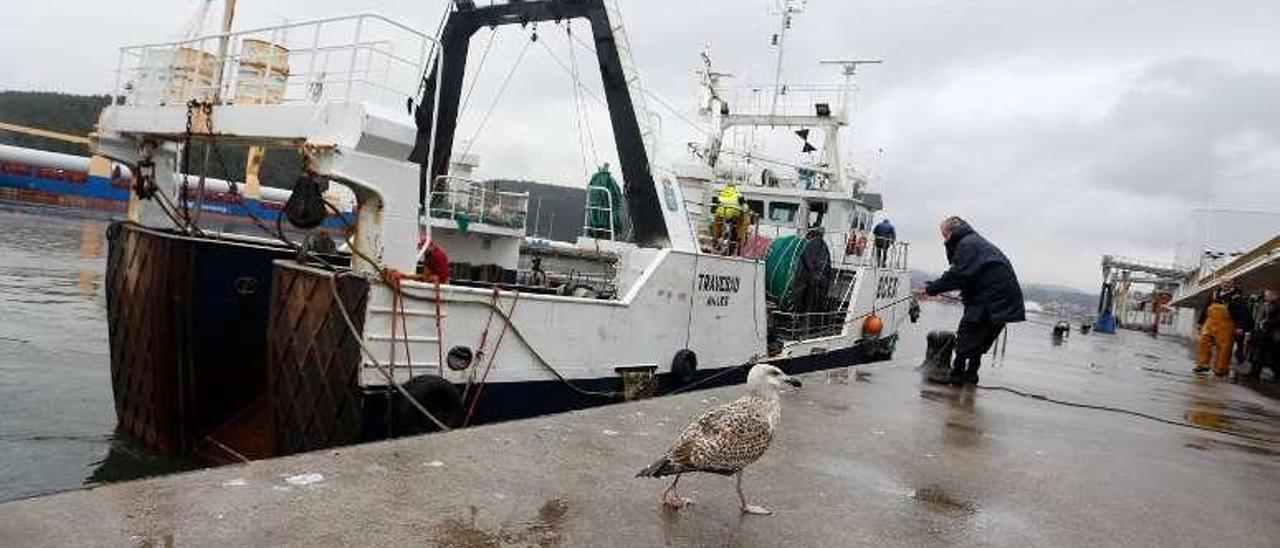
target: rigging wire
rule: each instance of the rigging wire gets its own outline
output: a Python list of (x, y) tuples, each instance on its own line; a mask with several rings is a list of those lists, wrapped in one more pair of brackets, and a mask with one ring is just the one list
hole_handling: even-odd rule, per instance
[[(542, 44), (544, 48), (560, 68), (572, 77), (576, 73), (544, 42)], [(580, 79), (575, 79), (575, 83), (586, 97), (589, 97), (599, 105), (607, 108), (607, 102), (592, 92), (589, 88), (582, 84)]]
[[(437, 63), (441, 61), (437, 57), (438, 50), (442, 47), (439, 41), (449, 18), (455, 7), (454, 3), (450, 1), (443, 12), (433, 37), (435, 39), (429, 41), (430, 46), (426, 58), (429, 59), (435, 59)], [(420, 81), (417, 95), (422, 98), (425, 94), (430, 74), (436, 73), (434, 70), (428, 69), (424, 71)]]
[(492, 44), (497, 33), (496, 30), (491, 30), (489, 36), (476, 67), (474, 75), (468, 87), (458, 112), (458, 118), (461, 118), (466, 112), (475, 87), (480, 78), (481, 74), (489, 53)]
[[(643, 89), (643, 94), (648, 97), (655, 99), (659, 104), (679, 119), (697, 131), (705, 135), (712, 135), (714, 132), (689, 118), (678, 111), (657, 94), (647, 89)], [(597, 55), (596, 49), (575, 35), (570, 35), (573, 40), (593, 55)]]
[(536, 30), (530, 40), (525, 43), (504, 79), (497, 93), (471, 138), (468, 140), (467, 145), (461, 156), (465, 156), (469, 154), (476, 140), (484, 128), (508, 87), (512, 78), (517, 70), (520, 66), (531, 44), (536, 41)]
[[(585, 129), (585, 136), (589, 145), (594, 165), (599, 166), (600, 162), (594, 139), (586, 112), (587, 106), (581, 92), (584, 87), (581, 80), (576, 61), (575, 49), (572, 40), (572, 22), (566, 21), (565, 27), (568, 38), (567, 43), (569, 54), (572, 81), (574, 93), (573, 98), (575, 113), (579, 131), (579, 140), (581, 141)], [(590, 177), (590, 171), (585, 167), (586, 159), (583, 151), (584, 175)], [(549, 46), (544, 45), (549, 52)]]

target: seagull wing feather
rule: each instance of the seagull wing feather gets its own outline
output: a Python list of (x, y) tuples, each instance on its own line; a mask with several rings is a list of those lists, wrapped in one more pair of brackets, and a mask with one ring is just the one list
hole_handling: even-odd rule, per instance
[(758, 459), (767, 449), (772, 439), (772, 428), (769, 423), (763, 401), (750, 397), (745, 397), (709, 411), (687, 426), (668, 453), (669, 460), (679, 472), (698, 471), (726, 474), (733, 474)]

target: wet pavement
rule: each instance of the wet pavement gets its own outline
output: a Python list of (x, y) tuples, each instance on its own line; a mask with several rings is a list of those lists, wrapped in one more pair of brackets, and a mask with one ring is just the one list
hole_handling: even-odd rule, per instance
[[(742, 388), (733, 387), (580, 412), (126, 483), (0, 505), (0, 545), (176, 545), (694, 546), (1275, 546), (1280, 530), (1280, 403), (1250, 387), (1191, 376), (1187, 347), (1137, 334), (1072, 336), (1061, 346), (1050, 345), (1049, 326), (1027, 322), (1012, 331), (1003, 363), (984, 365), (982, 386), (1014, 388), (1027, 396), (996, 388), (960, 389), (923, 385), (915, 368), (922, 353), (922, 333), (908, 333), (897, 361), (807, 376), (805, 388), (784, 394), (782, 423), (772, 449), (746, 472), (745, 487), (753, 502), (771, 507), (775, 516), (741, 516), (731, 478), (694, 475), (681, 480), (682, 493), (698, 503), (676, 513), (659, 507), (664, 481), (632, 477), (661, 453), (680, 429), (703, 409), (735, 398)], [(942, 323), (955, 316), (955, 309), (930, 306), (925, 312)]]

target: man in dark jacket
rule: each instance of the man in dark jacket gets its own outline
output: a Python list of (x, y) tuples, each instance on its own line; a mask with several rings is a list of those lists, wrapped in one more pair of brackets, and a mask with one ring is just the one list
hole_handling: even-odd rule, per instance
[(875, 238), (875, 246), (877, 265), (882, 268), (887, 267), (887, 259), (888, 251), (896, 239), (896, 232), (895, 228), (888, 218), (884, 219), (873, 228), (873, 235)]
[(1011, 263), (1000, 250), (977, 233), (960, 217), (948, 217), (940, 226), (950, 267), (943, 275), (927, 284), (926, 293), (932, 296), (958, 289), (965, 309), (956, 334), (956, 351), (949, 382), (956, 385), (977, 383), (981, 357), (992, 345), (1007, 323), (1025, 321), (1025, 313), (1022, 292)]
[(804, 324), (806, 332), (811, 325), (820, 322), (810, 322), (810, 314), (823, 312), (825, 301), (831, 278), (830, 253), (823, 237), (822, 228), (812, 228), (805, 234), (805, 246), (802, 251), (799, 263), (796, 268), (795, 279), (799, 311), (804, 314)]
[(1280, 380), (1280, 290), (1270, 289), (1264, 292), (1263, 302), (1259, 304), (1251, 348), (1251, 357), (1252, 367), (1248, 375), (1253, 378), (1259, 378), (1262, 368), (1271, 367), (1275, 379)]

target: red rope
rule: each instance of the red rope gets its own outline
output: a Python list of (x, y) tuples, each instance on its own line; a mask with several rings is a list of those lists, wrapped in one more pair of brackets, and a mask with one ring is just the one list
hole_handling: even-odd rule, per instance
[(389, 369), (393, 379), (395, 374), (396, 344), (397, 340), (396, 319), (400, 319), (400, 329), (404, 336), (403, 344), (410, 375), (412, 375), (412, 360), (410, 348), (409, 331), (407, 327), (407, 319), (402, 288), (402, 281), (407, 278), (418, 280), (417, 276), (407, 275), (394, 269), (386, 269), (383, 273), (383, 279), (392, 291), (390, 325), (390, 358)]
[(499, 291), (497, 286), (494, 286), (490, 309), (490, 314), (487, 320), (478, 345), (475, 358), (477, 363), (481, 362), (486, 354), (485, 350), (485, 346), (490, 327), (497, 307)]
[(435, 322), (437, 334), (438, 358), (438, 363), (439, 375), (443, 378), (444, 374), (443, 370), (444, 366), (444, 352), (443, 350), (444, 344), (442, 328), (441, 303), (441, 290), (439, 280), (435, 278), (434, 282), (435, 292)]
[[(514, 292), (513, 301), (510, 309), (507, 314), (507, 318), (503, 325), (495, 344), (475, 395), (473, 398), (467, 414), (463, 422), (463, 427), (469, 425), (470, 421), (481, 398), (490, 371), (496, 358), (499, 349), (508, 327), (514, 320), (514, 311), (519, 300), (520, 292)], [(496, 300), (497, 290), (495, 286), (495, 298)], [(496, 302), (494, 308), (497, 308)]]

